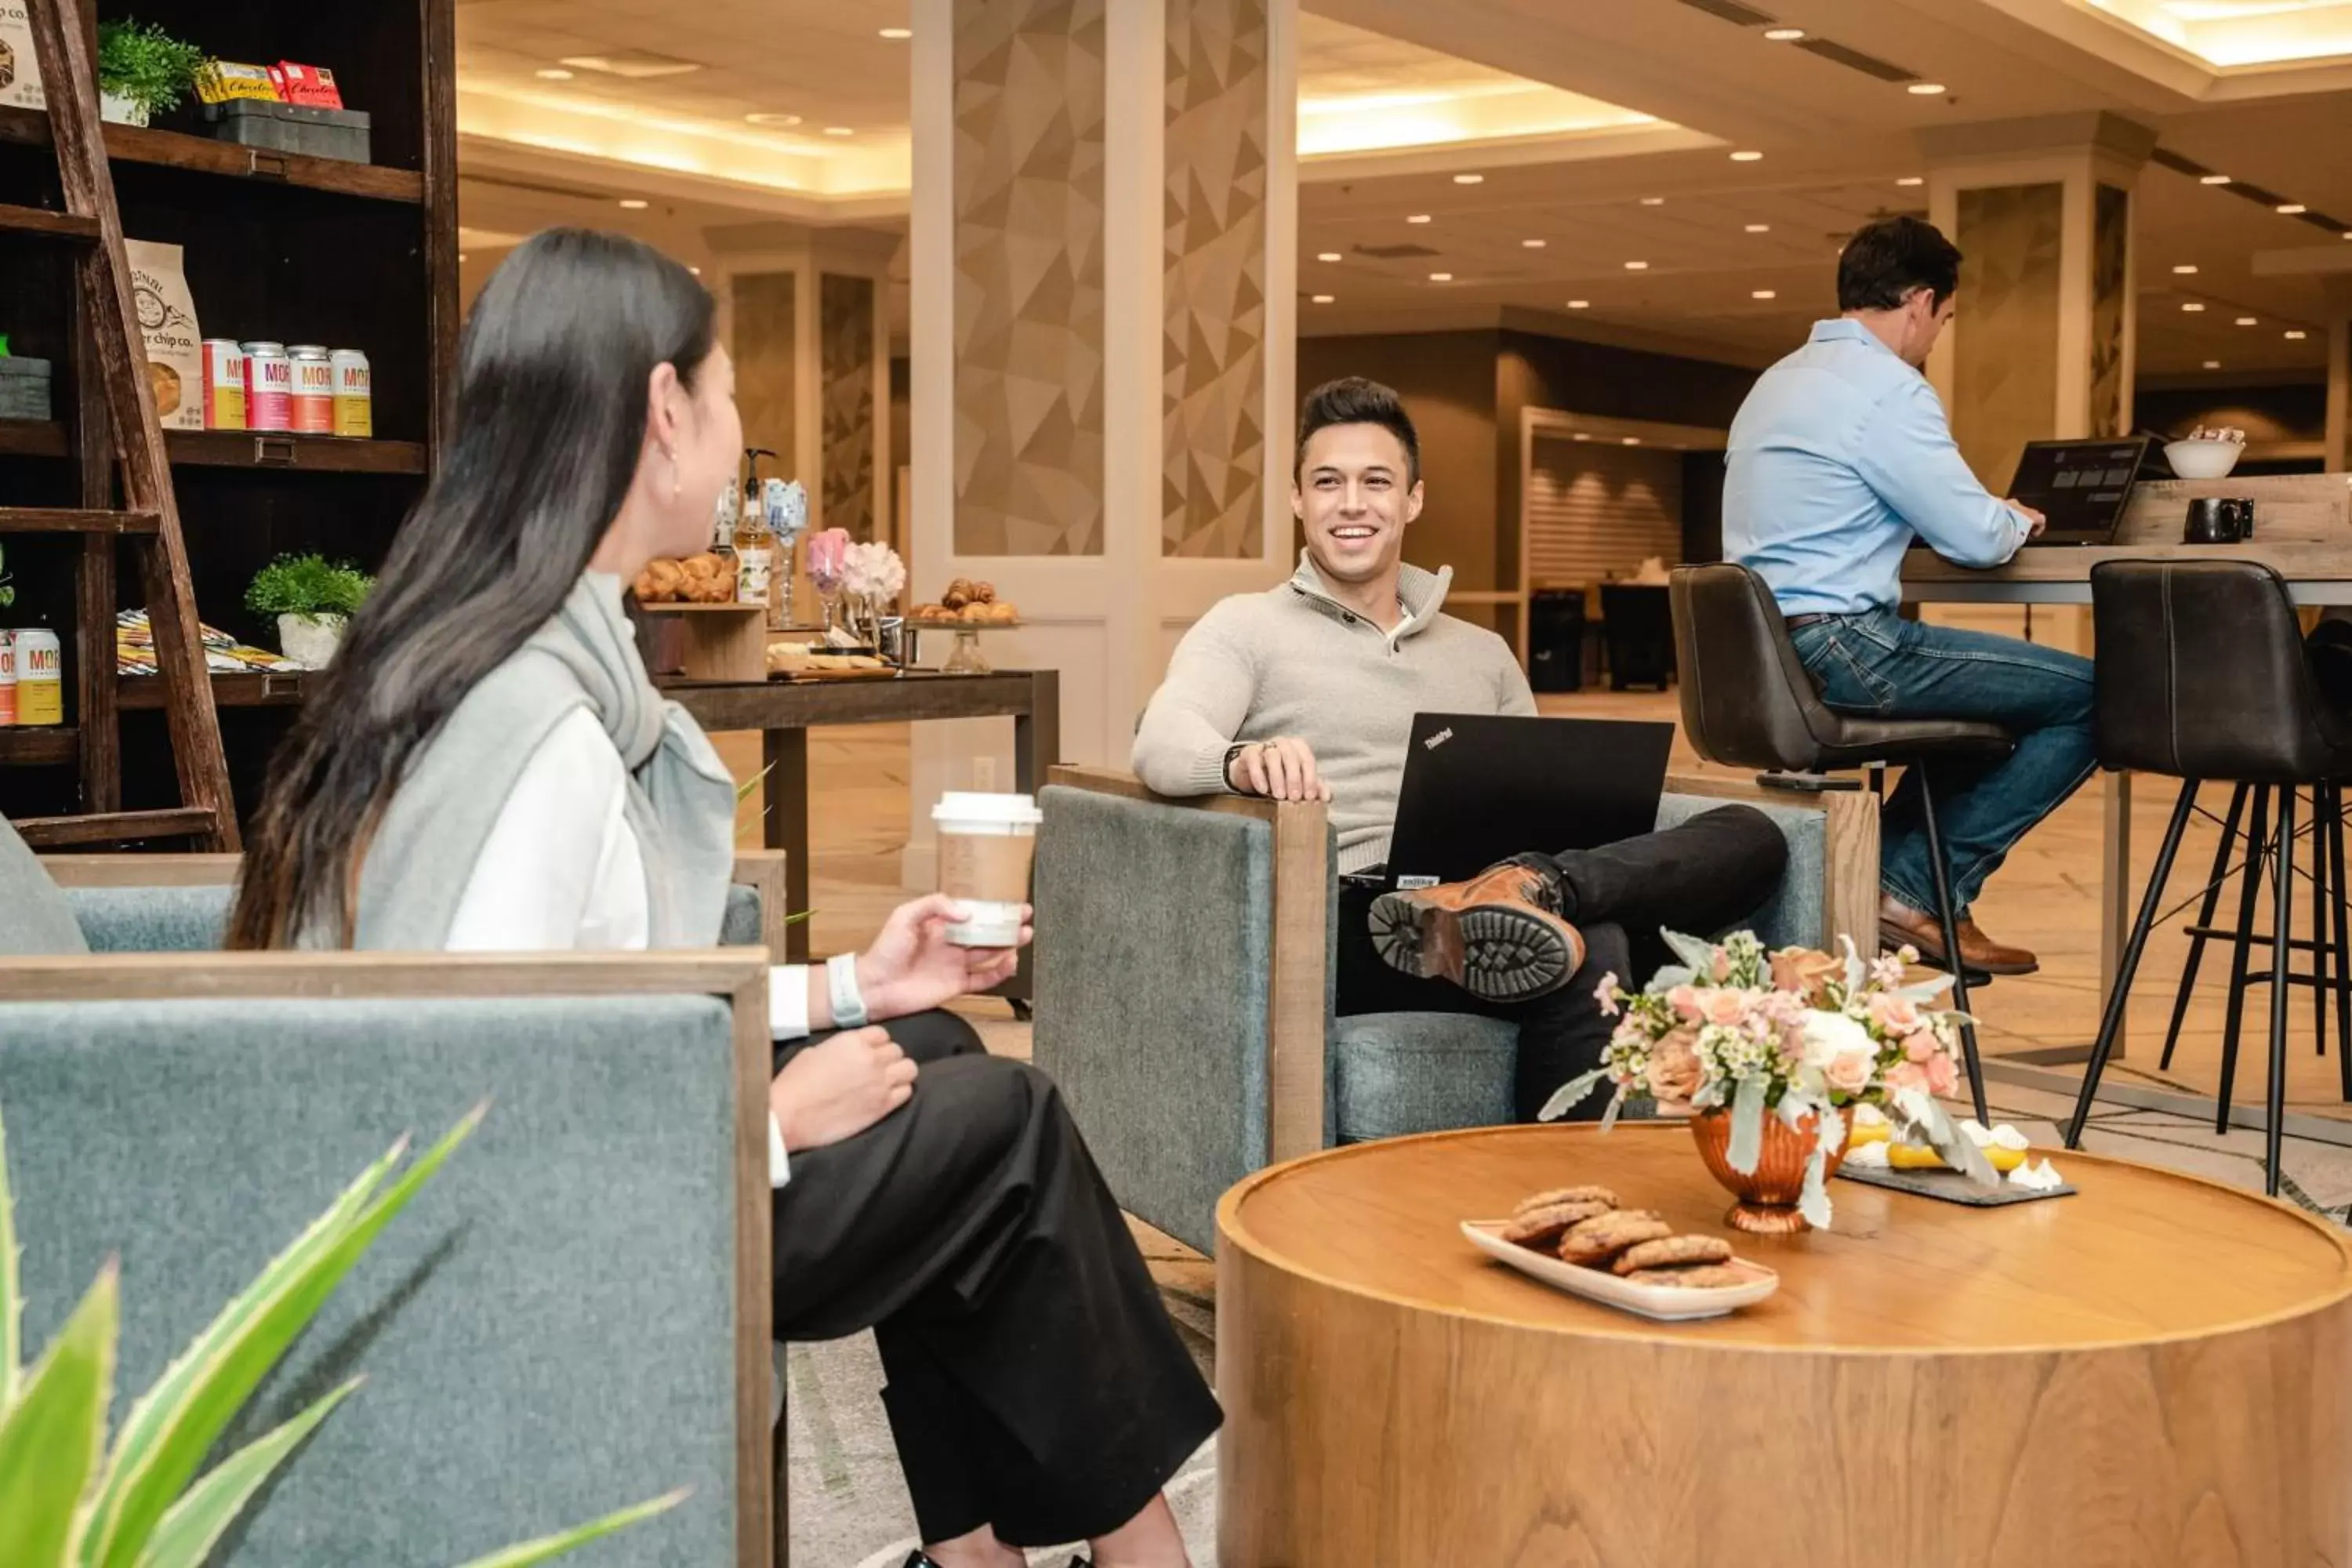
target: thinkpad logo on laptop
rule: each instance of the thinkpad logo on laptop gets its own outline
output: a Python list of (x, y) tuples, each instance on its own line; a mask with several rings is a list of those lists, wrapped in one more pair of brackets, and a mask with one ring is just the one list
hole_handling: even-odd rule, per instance
[(1436, 748), (1454, 738), (1454, 731), (1450, 727), (1429, 736), (1423, 742), (1425, 750), (1433, 752)]

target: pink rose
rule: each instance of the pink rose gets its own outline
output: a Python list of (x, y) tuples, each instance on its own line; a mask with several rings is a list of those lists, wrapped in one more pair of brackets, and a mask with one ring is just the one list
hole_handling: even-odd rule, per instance
[(1912, 1062), (1924, 1063), (1946, 1054), (1941, 1044), (1930, 1031), (1920, 1029), (1907, 1037), (1902, 1043), (1906, 1056)]
[(1927, 1071), (1916, 1063), (1905, 1061), (1895, 1064), (1887, 1069), (1885, 1076), (1886, 1084), (1891, 1092), (1907, 1089), (1928, 1089), (1929, 1081)]
[(1950, 1096), (1958, 1088), (1958, 1072), (1949, 1056), (1939, 1052), (1928, 1059), (1925, 1065), (1927, 1083), (1930, 1092), (1939, 1097)]
[(1731, 971), (1731, 962), (1727, 952), (1720, 948), (1715, 950), (1712, 966), (1712, 978), (1719, 984), (1729, 977)]
[(1685, 983), (1671, 988), (1664, 997), (1668, 1005), (1681, 1018), (1698, 1023), (1703, 1017), (1698, 991)]
[(1751, 1004), (1749, 995), (1741, 990), (1731, 988), (1718, 988), (1699, 992), (1697, 1000), (1702, 1021), (1726, 1028), (1736, 1027), (1747, 1016)]
[(1645, 1070), (1645, 1082), (1653, 1098), (1662, 1102), (1687, 1102), (1702, 1085), (1706, 1072), (1696, 1049), (1697, 1028), (1686, 1024), (1673, 1030), (1652, 1046)]
[(1909, 997), (1890, 994), (1882, 994), (1870, 997), (1867, 1009), (1874, 1022), (1890, 1034), (1897, 1036), (1909, 1035), (1922, 1027), (1923, 1022), (1916, 1004)]
[(1776, 951), (1770, 957), (1769, 983), (1776, 990), (1793, 993), (1811, 1005), (1824, 1005), (1828, 983), (1843, 977), (1846, 966), (1842, 959), (1815, 949), (1791, 947)]
[(1858, 1093), (1869, 1085), (1874, 1065), (1874, 1054), (1854, 1050), (1833, 1058), (1823, 1074), (1832, 1088), (1851, 1095)]

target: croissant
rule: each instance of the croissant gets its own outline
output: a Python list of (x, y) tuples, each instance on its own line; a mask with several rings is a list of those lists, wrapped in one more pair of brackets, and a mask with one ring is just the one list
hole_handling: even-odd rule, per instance
[(677, 598), (685, 579), (677, 563), (665, 559), (657, 559), (649, 563), (636, 581), (635, 594), (641, 604), (667, 602)]
[(970, 599), (973, 602), (985, 605), (995, 601), (996, 590), (992, 584), (985, 582), (975, 582), (971, 586)]
[(721, 575), (725, 565), (715, 553), (706, 552), (684, 558), (678, 564), (687, 576), (694, 578), (708, 578)]

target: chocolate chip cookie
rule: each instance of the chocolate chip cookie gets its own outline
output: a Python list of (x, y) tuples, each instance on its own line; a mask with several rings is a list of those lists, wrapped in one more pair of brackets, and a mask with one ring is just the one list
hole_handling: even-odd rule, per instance
[(1654, 1212), (1613, 1210), (1585, 1219), (1569, 1228), (1559, 1243), (1559, 1254), (1565, 1261), (1600, 1267), (1634, 1246), (1673, 1236), (1672, 1228)]
[(1685, 1265), (1717, 1264), (1728, 1260), (1733, 1253), (1729, 1243), (1720, 1237), (1699, 1236), (1670, 1236), (1645, 1240), (1624, 1250), (1612, 1265), (1617, 1274), (1629, 1277), (1640, 1271)]
[(1503, 1240), (1549, 1250), (1571, 1226), (1612, 1212), (1608, 1206), (1596, 1201), (1565, 1201), (1532, 1208), (1522, 1208), (1501, 1231)]
[(1611, 1210), (1617, 1206), (1618, 1199), (1612, 1190), (1595, 1185), (1580, 1185), (1542, 1192), (1522, 1200), (1513, 1210), (1514, 1215), (1525, 1214), (1536, 1209), (1573, 1203), (1594, 1203)]
[(1755, 1278), (1746, 1269), (1726, 1262), (1637, 1270), (1625, 1278), (1632, 1283), (1685, 1289), (1705, 1289), (1750, 1284)]

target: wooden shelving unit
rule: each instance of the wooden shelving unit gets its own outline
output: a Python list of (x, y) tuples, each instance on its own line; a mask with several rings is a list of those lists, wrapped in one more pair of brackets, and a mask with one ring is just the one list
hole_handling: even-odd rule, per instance
[[(26, 766), (67, 766), (79, 762), (80, 742), (79, 730), (66, 726), (0, 727), (0, 763)], [(160, 683), (153, 706), (162, 707)]]
[[(452, 383), (457, 327), (454, 0), (320, 7), (304, 0), (95, 0), (98, 18), (137, 16), (226, 59), (267, 63), (287, 58), (331, 68), (349, 106), (372, 114), (372, 163), (361, 164), (244, 147), (211, 138), (193, 102), (144, 128), (108, 125), (102, 132), (126, 236), (179, 246), (201, 336), (357, 347), (368, 355), (373, 374), (373, 440), (270, 432), (166, 430), (165, 440), (200, 619), (243, 641), (274, 649), (276, 629), (243, 609), (251, 575), (278, 553), (315, 552), (376, 570), (433, 470)], [(37, 739), (0, 730), (0, 764), (47, 761), (67, 745), (92, 751), (115, 785), (79, 801), (68, 768), (0, 765), (0, 814), (17, 816), (148, 808), (177, 803), (157, 679), (80, 666), (78, 631), (142, 600), (129, 571), (103, 594), (74, 586), (82, 551), (111, 548), (63, 536), (10, 539), (6, 563), (19, 594), (0, 626), (47, 626), (67, 641), (68, 726)], [(51, 421), (0, 421), (0, 504), (89, 510), (92, 473), (103, 476), (112, 437), (72, 373), (78, 325), (68, 272), (37, 246), (0, 240), (0, 327), (16, 354), (47, 358), (55, 366)], [(236, 807), (247, 817), (257, 803), (268, 759), (300, 701), (300, 677), (236, 674), (213, 678)], [(64, 214), (46, 112), (0, 107), (0, 205)]]

